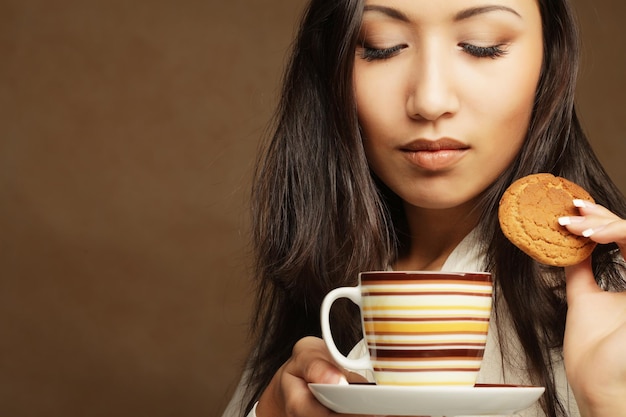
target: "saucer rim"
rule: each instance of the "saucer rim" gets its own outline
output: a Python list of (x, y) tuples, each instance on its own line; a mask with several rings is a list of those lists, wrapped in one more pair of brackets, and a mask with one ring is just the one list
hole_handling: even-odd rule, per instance
[[(458, 415), (487, 415), (516, 413), (531, 406), (536, 402), (545, 391), (545, 387), (529, 385), (503, 384), (479, 384), (469, 387), (433, 387), (399, 386), (368, 384), (336, 384), (308, 383), (309, 388), (315, 397), (325, 406), (338, 413), (357, 414), (367, 413), (374, 414), (387, 414), (411, 416), (418, 414), (438, 415), (450, 415), (459, 412), (458, 407), (465, 407), (466, 411)], [(423, 403), (423, 396), (428, 394), (439, 395), (453, 395), (455, 399), (455, 407), (445, 404), (445, 399), (439, 399), (440, 403)], [(484, 400), (487, 395), (505, 395), (514, 396), (510, 400), (500, 397), (498, 403), (488, 406), (481, 404), (477, 405), (477, 400)], [(389, 404), (384, 401), (380, 401), (386, 394), (394, 397), (387, 400), (396, 400), (405, 395), (410, 399), (405, 405)], [(369, 397), (371, 401), (356, 403), (352, 397), (361, 394), (375, 394), (379, 401), (373, 401), (373, 397)], [(340, 393), (350, 393), (350, 396), (340, 400)], [(415, 395), (421, 397), (421, 402), (417, 402)], [(460, 399), (462, 404), (457, 403)]]

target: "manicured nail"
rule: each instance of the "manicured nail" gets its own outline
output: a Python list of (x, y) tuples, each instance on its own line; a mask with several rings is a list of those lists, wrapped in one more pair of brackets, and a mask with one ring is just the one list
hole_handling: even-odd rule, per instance
[(607, 225), (600, 225), (596, 227), (592, 229), (592, 228), (587, 229), (582, 232), (582, 236), (587, 238), (603, 230), (606, 226)]
[(584, 221), (586, 217), (582, 216), (563, 216), (565, 217), (561, 217), (558, 219), (558, 223), (562, 226), (570, 225), (571, 224), (580, 223)]
[(573, 205), (576, 207), (580, 208), (587, 207), (593, 207), (593, 203), (580, 199), (574, 199), (573, 201)]

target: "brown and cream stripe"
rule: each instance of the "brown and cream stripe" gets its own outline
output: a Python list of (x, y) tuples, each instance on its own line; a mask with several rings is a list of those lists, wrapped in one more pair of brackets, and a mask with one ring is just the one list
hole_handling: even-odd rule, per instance
[(361, 306), (364, 332), (366, 336), (372, 365), (376, 375), (377, 383), (391, 385), (473, 385), (480, 367), (486, 342), (492, 301), (491, 275), (487, 273), (450, 273), (437, 275), (420, 272), (381, 272), (361, 273), (360, 280), (362, 297)]

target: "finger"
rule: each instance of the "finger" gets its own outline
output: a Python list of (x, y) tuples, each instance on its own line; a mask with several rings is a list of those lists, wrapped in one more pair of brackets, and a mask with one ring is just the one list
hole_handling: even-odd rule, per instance
[(573, 204), (578, 208), (580, 216), (563, 217), (559, 219), (559, 223), (563, 225), (569, 224), (573, 224), (572, 230), (581, 230), (582, 227), (588, 227), (612, 223), (612, 222), (622, 220), (621, 218), (601, 205), (586, 201), (580, 200), (573, 200)]
[(347, 382), (343, 371), (336, 366), (333, 361), (323, 340), (315, 337), (306, 337), (297, 342), (292, 352), (294, 374), (300, 378), (307, 382), (333, 384), (343, 383)]
[(600, 205), (580, 200), (574, 200), (575, 205), (579, 208), (580, 216), (565, 216), (558, 219), (560, 225), (566, 227), (569, 232), (581, 236), (588, 237), (594, 241), (602, 244), (615, 242), (622, 247), (626, 247), (626, 220), (622, 219), (607, 209)]
[(315, 399), (306, 382), (289, 371), (289, 369), (293, 364), (290, 359), (275, 375), (259, 399), (256, 411), (256, 415), (260, 417), (299, 417), (312, 416), (327, 417), (335, 415)]
[(600, 219), (577, 217), (570, 217), (568, 218), (560, 218), (559, 223), (567, 228), (568, 231), (576, 235), (586, 237), (597, 243), (606, 244), (615, 242), (623, 252), (626, 248), (626, 220), (614, 220), (608, 221)]
[(609, 243), (613, 242), (620, 243), (626, 243), (626, 221), (622, 220), (613, 220), (601, 219), (590, 217), (574, 217), (565, 217), (559, 218), (559, 224), (567, 228), (568, 231), (576, 235), (587, 237), (598, 243)]
[(589, 238), (597, 243), (604, 244), (616, 242), (622, 250), (626, 245), (626, 220), (614, 220), (616, 221), (594, 223), (588, 224), (586, 228), (582, 230), (581, 235)]
[(592, 202), (578, 199), (573, 200), (573, 205), (579, 209), (579, 213), (584, 216), (592, 215), (601, 216), (617, 219), (619, 217), (603, 206)]
[(353, 372), (347, 372), (346, 376), (349, 383), (358, 383), (362, 384), (370, 382), (368, 380), (368, 379), (361, 374)]
[(344, 375), (329, 361), (330, 355), (325, 348), (324, 342), (317, 338), (309, 337), (298, 341), (293, 349), (291, 358), (280, 368), (260, 398), (256, 414), (263, 417), (280, 416), (298, 417), (303, 416), (315, 416), (324, 417), (337, 415), (317, 401), (308, 387), (308, 383), (312, 382), (325, 383), (336, 383)]
[(318, 401), (310, 390), (306, 381), (290, 375), (283, 380), (282, 390), (284, 393), (284, 408), (286, 416), (309, 416), (328, 417), (337, 415)]
[(568, 304), (572, 305), (582, 296), (589, 293), (602, 291), (597, 284), (594, 277), (591, 265), (591, 256), (577, 265), (569, 266), (565, 268), (566, 280), (566, 291)]

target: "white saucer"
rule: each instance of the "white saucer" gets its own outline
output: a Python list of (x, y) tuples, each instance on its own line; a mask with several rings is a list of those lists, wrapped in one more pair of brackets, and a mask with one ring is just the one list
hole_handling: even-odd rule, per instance
[(506, 415), (513, 414), (530, 406), (543, 394), (545, 388), (541, 387), (503, 385), (477, 385), (473, 387), (411, 387), (381, 386), (365, 384), (337, 385), (310, 383), (309, 387), (316, 398), (327, 407), (338, 413), (355, 414), (409, 416), (421, 415), (436, 416), (457, 416)]

